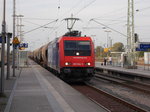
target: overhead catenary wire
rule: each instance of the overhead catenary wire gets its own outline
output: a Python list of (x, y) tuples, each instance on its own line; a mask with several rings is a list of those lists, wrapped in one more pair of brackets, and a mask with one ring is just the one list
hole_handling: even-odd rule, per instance
[[(104, 17), (108, 16), (112, 15), (110, 16), (117, 15), (116, 13), (120, 12), (120, 11), (128, 9), (127, 8), (127, 6), (124, 7), (118, 9), (116, 9), (110, 12), (104, 13), (103, 15), (93, 18), (95, 19), (102, 18), (106, 18)], [(140, 0), (138, 1), (137, 1), (133, 4), (138, 4), (144, 1), (145, 0)]]
[(50, 24), (58, 21), (58, 19), (57, 19), (53, 21), (43, 25), (33, 29), (23, 33), (24, 34), (26, 34), (36, 30), (46, 26)]
[[(77, 15), (78, 14), (83, 10), (89, 6), (97, 0), (93, 0), (90, 2), (82, 8), (76, 13), (73, 15)], [(77, 5), (81, 3), (81, 0), (75, 5), (74, 6), (71, 10), (70, 10), (66, 12), (68, 13), (72, 10), (77, 6), (79, 6)], [(61, 25), (63, 24), (59, 25), (60, 26), (56, 28), (58, 29)], [(64, 16), (66, 13), (63, 14), (63, 15)], [(51, 34), (53, 32), (52, 30)], [(55, 28), (54, 31), (56, 30)]]
[[(104, 18), (100, 19), (98, 19), (92, 18), (95, 20), (100, 20), (107, 21), (105, 20), (109, 21), (111, 22), (105, 23), (106, 24), (108, 25), (106, 26), (111, 25), (115, 25), (123, 23), (126, 23), (128, 21), (124, 20), (119, 20), (122, 18), (127, 18), (127, 16), (121, 16), (119, 17), (111, 20), (107, 19), (102, 19)], [(116, 22), (117, 21), (119, 22)]]
[[(73, 7), (66, 12), (61, 15), (60, 18), (61, 18), (67, 14), (69, 13), (78, 6), (79, 6), (79, 5), (81, 2), (81, 0), (79, 0)], [(82, 1), (83, 1), (84, 0), (82, 0)], [(72, 13), (73, 13), (74, 12), (72, 12)]]
[[(78, 1), (80, 2), (76, 2), (78, 3), (74, 5), (70, 10), (66, 12), (61, 16), (59, 16), (59, 11), (61, 7), (59, 6), (61, 6), (60, 1), (61, 0), (57, 1), (59, 2), (58, 5), (58, 12), (57, 17), (58, 15), (58, 19), (59, 21), (61, 17), (62, 18), (65, 14), (71, 12), (77, 5), (78, 7), (78, 4), (82, 1), (80, 0)], [(50, 33), (50, 35), (56, 30), (60, 28), (61, 27), (63, 23), (62, 23), (58, 26), (56, 27), (58, 28), (53, 29)], [(55, 27), (58, 21), (54, 24), (53, 28), (54, 27)]]
[[(64, 24), (64, 22), (62, 23), (50, 32), (51, 35), (54, 31), (60, 29), (58, 28), (62, 28), (64, 27), (60, 27)], [(56, 26), (56, 23), (55, 24)]]
[(96, 19), (94, 20), (98, 20), (111, 21), (121, 21), (119, 22), (123, 21), (127, 21), (126, 20), (114, 19), (107, 19), (99, 18), (101, 19)]
[[(77, 15), (79, 13), (90, 5), (97, 0), (94, 0), (92, 1), (85, 6), (76, 13)], [(47, 24), (43, 26), (41, 26), (39, 27), (29, 31), (25, 32), (24, 34), (31, 32), (38, 29), (47, 25)], [(34, 18), (23, 18), (26, 19), (31, 19), (36, 20), (34, 19), (39, 20), (48, 20), (48, 19)], [(75, 8), (81, 1), (79, 1), (72, 9), (67, 12), (69, 12)], [(52, 30), (50, 34), (57, 29), (62, 25), (62, 24), (57, 27), (58, 28), (53, 29), (53, 31)], [(59, 0), (58, 7), (58, 11), (60, 9), (60, 0)], [(56, 25), (59, 19), (57, 19), (57, 20), (54, 26)], [(61, 17), (57, 17), (59, 18)], [(60, 12), (58, 12), (58, 13), (59, 13)], [(57, 15), (58, 15), (58, 14), (57, 13)]]
[(96, 22), (96, 23), (101, 25), (107, 28), (112, 30), (113, 31), (118, 33), (125, 37), (126, 37), (128, 36), (124, 34), (108, 26), (95, 20), (93, 19), (89, 20), (92, 21)]
[(78, 14), (83, 10), (89, 6), (97, 0), (92, 0), (91, 2), (86, 5), (76, 13), (74, 14), (77, 15)]
[[(53, 21), (56, 23), (52, 26), (52, 32), (51, 30), (50, 34), (60, 27), (62, 24), (60, 24), (57, 28), (55, 27), (57, 23), (60, 18), (59, 15), (59, 11), (61, 7), (60, 0), (58, 0), (59, 4), (58, 2), (58, 10), (57, 17), (58, 17), (57, 21)], [(28, 21), (29, 23), (40, 26), (38, 27), (36, 28), (26, 32), (23, 34), (29, 33), (33, 31), (43, 27), (49, 24), (49, 23), (46, 24), (41, 26), (42, 25), (39, 25), (35, 23), (34, 23)], [(35, 18), (25, 18), (23, 19), (36, 20), (51, 20), (49, 19)], [(55, 19), (50, 19), (53, 20)], [(77, 4), (76, 3), (76, 5), (77, 5)], [(27, 21), (26, 20), (26, 22), (27, 22)], [(48, 40), (49, 40), (49, 39), (48, 38)]]
[(57, 19), (45, 18), (47, 19), (41, 18), (24, 18), (22, 19), (34, 20), (55, 20)]
[[(88, 29), (99, 29), (101, 27), (84, 27), (82, 28), (87, 30)], [(126, 23), (124, 22), (114, 22), (116, 23), (107, 24), (107, 26), (116, 25), (123, 23)], [(105, 28), (104, 26), (103, 28)]]
[(109, 16), (119, 15), (121, 15), (117, 13), (123, 13), (119, 11), (125, 10), (126, 7), (124, 7), (119, 9), (106, 13), (105, 13), (100, 16), (94, 18), (94, 19), (105, 18)]
[(107, 24), (108, 26), (113, 25), (117, 25), (122, 23), (126, 23), (126, 21), (121, 21), (123, 22), (118, 22)]
[[(41, 26), (42, 25), (35, 24), (37, 23), (31, 23), (30, 21), (31, 24), (38, 25), (39, 27), (33, 29), (22, 34), (26, 34), (36, 30), (45, 26), (49, 24), (51, 24), (51, 22)], [(37, 18), (23, 18), (24, 20), (28, 19), (29, 20), (53, 20), (55, 19), (51, 19), (47, 18), (49, 19)], [(59, 4), (58, 2), (58, 12), (57, 16), (59, 16), (59, 13), (61, 6), (61, 2), (60, 1), (62, 0), (58, 0)], [(79, 1), (72, 9), (76, 7), (77, 5), (78, 7), (78, 4), (82, 1), (80, 0)], [(54, 25), (55, 28), (55, 26), (60, 18), (61, 17), (58, 17), (57, 21), (53, 21), (56, 22)], [(59, 28), (56, 28), (54, 29), (53, 30), (51, 33), (57, 29)], [(59, 26), (61, 26), (60, 24)], [(70, 11), (71, 11), (71, 10), (70, 9)], [(52, 23), (53, 23), (53, 22), (52, 21)], [(28, 23), (29, 23), (29, 22), (28, 22)]]
[(150, 5), (149, 7), (147, 7), (140, 9), (135, 10), (138, 12), (144, 11), (150, 9)]
[[(39, 24), (28, 21), (24, 20), (24, 22), (25, 22), (38, 26), (42, 26)], [(43, 28), (54, 28), (52, 27), (44, 26)]]
[[(59, 26), (55, 27), (57, 23), (57, 22), (51, 27), (53, 27), (52, 32), (51, 30), (50, 35), (57, 29), (61, 26)], [(49, 42), (49, 38), (48, 36), (48, 40)], [(55, 28), (55, 29), (54, 30), (54, 28)]]
[[(141, 9), (137, 9), (135, 14), (139, 12), (144, 11), (150, 9), (150, 7), (146, 7)], [(117, 21), (117, 19), (126, 18), (126, 16), (121, 16), (121, 17), (116, 18), (116, 20), (110, 20), (110, 21)], [(108, 19), (103, 19), (103, 18), (94, 18), (95, 20), (108, 20), (109, 21)], [(114, 25), (115, 24), (121, 23), (121, 22), (118, 22), (118, 23), (109, 23), (107, 25)], [(120, 21), (122, 21), (123, 24), (126, 20), (120, 20)], [(137, 2), (138, 3), (138, 2)], [(118, 20), (119, 21), (119, 20)], [(124, 22), (123, 21), (124, 21)]]
[(28, 21), (24, 20), (24, 22), (32, 24), (38, 26), (42, 26), (40, 25), (39, 24)]

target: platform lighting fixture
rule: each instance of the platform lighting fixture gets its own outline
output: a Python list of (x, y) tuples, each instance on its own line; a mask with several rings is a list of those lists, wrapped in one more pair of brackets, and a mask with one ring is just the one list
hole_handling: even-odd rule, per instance
[(110, 40), (109, 35), (110, 31), (111, 32), (110, 30), (105, 30), (105, 31), (107, 34), (107, 49), (109, 47), (108, 42), (109, 44), (109, 38)]

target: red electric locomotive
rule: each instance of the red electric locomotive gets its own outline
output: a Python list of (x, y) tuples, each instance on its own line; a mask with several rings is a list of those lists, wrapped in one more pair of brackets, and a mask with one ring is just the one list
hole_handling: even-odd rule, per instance
[(77, 31), (73, 31), (68, 33), (67, 33), (63, 36), (59, 38), (56, 39), (48, 44), (46, 58), (47, 56), (47, 67), (56, 72), (57, 72), (57, 75), (66, 81), (88, 81), (93, 77), (94, 73), (95, 62), (94, 49), (94, 45), (92, 41), (91, 37), (85, 37), (87, 36), (81, 37), (81, 33)]

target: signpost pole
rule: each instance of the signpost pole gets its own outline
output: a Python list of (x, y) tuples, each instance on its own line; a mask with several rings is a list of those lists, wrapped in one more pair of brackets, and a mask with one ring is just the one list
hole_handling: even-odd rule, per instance
[(10, 77), (10, 38), (12, 37), (12, 33), (7, 33), (7, 74), (6, 79), (8, 80)]
[[(16, 14), (16, 10), (15, 12), (16, 8), (16, 0), (13, 0), (13, 40), (15, 37), (15, 24)], [(13, 57), (12, 61), (13, 75), (14, 78), (15, 76), (15, 57), (16, 59), (15, 55), (16, 57), (15, 53), (16, 55), (15, 50), (16, 52), (15, 48), (15, 44), (13, 42), (13, 51), (12, 56), (13, 54), (12, 59)]]

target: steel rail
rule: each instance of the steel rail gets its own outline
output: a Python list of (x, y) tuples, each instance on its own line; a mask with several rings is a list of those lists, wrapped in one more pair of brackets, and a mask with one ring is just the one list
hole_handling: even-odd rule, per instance
[(107, 92), (103, 90), (101, 90), (98, 88), (89, 84), (86, 85), (90, 87), (90, 88), (94, 89), (98, 92), (100, 92), (106, 95), (119, 102), (134, 110), (138, 112), (148, 112), (148, 110), (146, 110), (135, 105), (129, 102), (122, 99)]
[[(123, 85), (130, 88), (138, 90), (143, 92), (150, 93), (150, 86), (149, 85), (134, 81), (129, 80), (116, 77), (101, 73), (96, 73), (101, 75), (95, 75), (96, 78), (100, 78), (110, 81)], [(137, 84), (137, 86), (134, 86), (134, 84)]]

